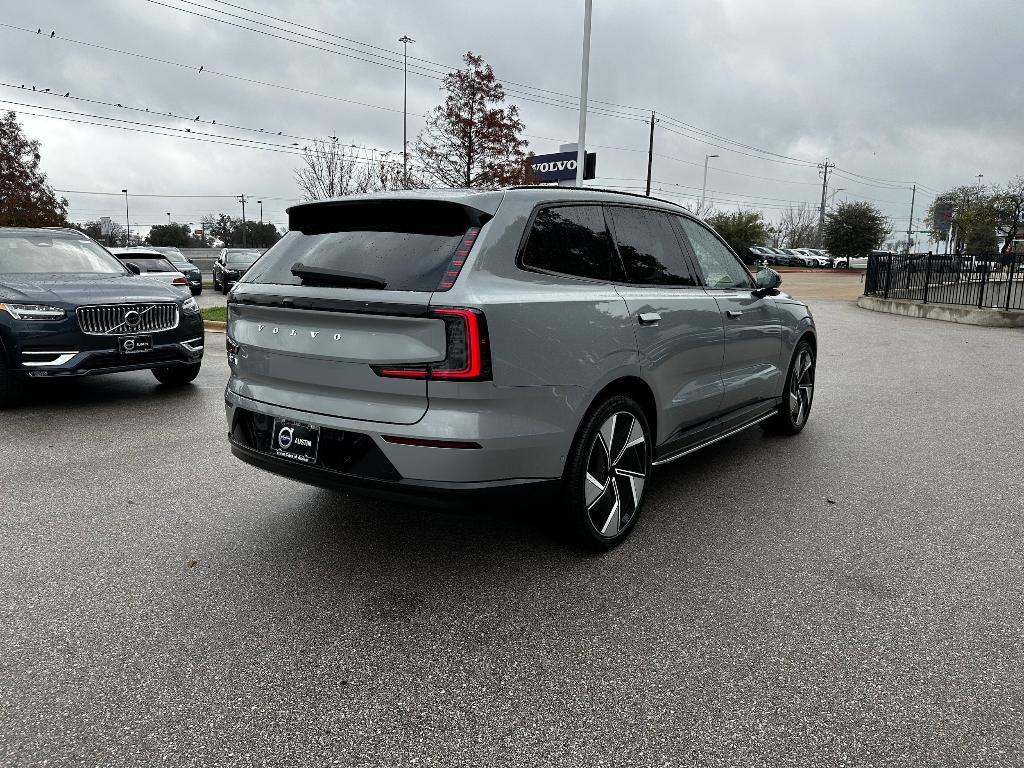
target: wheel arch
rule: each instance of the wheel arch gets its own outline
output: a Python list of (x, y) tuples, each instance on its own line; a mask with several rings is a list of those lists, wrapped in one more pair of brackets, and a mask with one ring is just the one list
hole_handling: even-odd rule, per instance
[(579, 421), (580, 425), (593, 410), (610, 397), (619, 394), (626, 395), (635, 400), (642, 410), (647, 421), (651, 433), (652, 449), (657, 440), (657, 403), (654, 393), (649, 384), (640, 377), (632, 374), (624, 374), (618, 376), (607, 383), (593, 395)]

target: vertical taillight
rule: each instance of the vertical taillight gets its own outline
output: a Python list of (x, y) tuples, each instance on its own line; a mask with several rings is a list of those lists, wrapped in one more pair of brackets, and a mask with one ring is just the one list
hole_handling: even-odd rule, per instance
[(462, 308), (433, 308), (429, 315), (444, 321), (446, 336), (446, 356), (442, 362), (399, 366), (373, 366), (373, 370), (382, 377), (389, 377), (436, 380), (471, 381), (491, 380), (491, 370), (488, 337), (485, 317), (479, 310)]
[(472, 227), (467, 230), (441, 279), (436, 290), (445, 291), (452, 288), (464, 265), (480, 232), (480, 227)]

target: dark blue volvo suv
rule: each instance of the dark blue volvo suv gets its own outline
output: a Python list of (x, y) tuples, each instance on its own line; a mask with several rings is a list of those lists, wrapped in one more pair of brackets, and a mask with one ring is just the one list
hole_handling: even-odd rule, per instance
[(0, 409), (16, 400), (29, 379), (77, 376), (150, 369), (161, 384), (182, 385), (194, 380), (200, 371), (205, 335), (198, 305), (191, 296), (168, 285), (140, 277), (97, 243), (73, 229), (0, 228)]

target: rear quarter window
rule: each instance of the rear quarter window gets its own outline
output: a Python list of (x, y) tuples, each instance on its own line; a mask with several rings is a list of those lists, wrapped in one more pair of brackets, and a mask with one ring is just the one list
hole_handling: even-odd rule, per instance
[(591, 279), (608, 281), (612, 279), (610, 251), (610, 241), (601, 207), (597, 205), (580, 206), (553, 206), (540, 209), (534, 217), (521, 257), (522, 267)]

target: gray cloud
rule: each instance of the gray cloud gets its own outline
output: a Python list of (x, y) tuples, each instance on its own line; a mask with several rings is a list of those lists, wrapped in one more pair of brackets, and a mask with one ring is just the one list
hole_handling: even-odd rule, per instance
[[(1020, 16), (1016, 0), (901, 2), (755, 2), (617, 2), (594, 0), (591, 98), (660, 112), (725, 137), (785, 155), (818, 161), (827, 155), (845, 171), (881, 178), (919, 181), (933, 190), (971, 181), (978, 172), (988, 181), (1003, 181), (1024, 169), (1019, 51)], [(304, 136), (338, 135), (343, 142), (400, 151), (402, 72), (347, 57), (306, 48), (138, 0), (62, 1), (40, 5), (18, 4), (2, 21), (45, 32), (39, 36), (0, 28), (0, 80), (91, 98)], [(42, 140), (44, 166), (56, 188), (132, 192), (132, 222), (197, 221), (204, 213), (239, 212), (232, 199), (146, 198), (137, 194), (246, 194), (265, 200), (264, 218), (284, 223), (284, 207), (297, 196), (294, 156), (80, 125), (23, 114), (28, 132)], [(409, 54), (453, 67), (467, 48), (484, 56), (501, 79), (573, 95), (578, 90), (582, 2), (362, 2), (237, 0), (238, 4), (397, 52), (402, 33), (417, 39)], [(746, 201), (773, 217), (787, 200), (817, 202), (821, 187), (815, 168), (776, 163), (703, 144), (658, 127), (654, 176), (664, 193), (691, 198), (699, 193), (704, 153), (714, 153), (708, 187), (718, 201)], [(644, 121), (598, 114), (604, 108), (635, 116), (641, 113), (594, 102), (587, 141), (597, 147), (603, 183), (639, 187), (645, 174), (647, 127)], [(576, 111), (528, 101), (521, 95), (510, 99), (519, 105), (534, 152), (547, 152), (576, 137)], [(0, 87), (0, 99), (247, 138), (253, 135)], [(838, 175), (831, 186), (846, 188), (841, 197), (873, 199), (903, 228), (909, 211), (909, 192)], [(119, 197), (69, 194), (73, 219), (125, 215)], [(409, 111), (422, 114), (439, 101), (439, 80), (410, 74)], [(211, 74), (212, 70), (319, 92), (382, 109), (293, 93)], [(180, 68), (48, 38), (49, 33), (189, 64)], [(412, 115), (409, 132), (414, 136), (423, 120)], [(539, 101), (565, 100), (533, 90)]]

